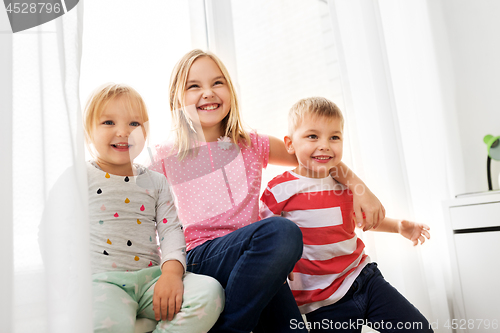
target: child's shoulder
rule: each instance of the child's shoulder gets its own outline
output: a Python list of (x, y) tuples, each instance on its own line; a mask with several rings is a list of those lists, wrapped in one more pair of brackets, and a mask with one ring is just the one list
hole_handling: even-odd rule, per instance
[(90, 176), (103, 173), (103, 171), (94, 160), (87, 160), (86, 163), (87, 174), (90, 178)]
[(267, 165), (269, 158), (270, 148), (270, 144), (269, 137), (264, 134), (258, 133), (254, 131), (247, 132), (250, 139), (249, 145), (244, 139), (240, 140), (239, 145), (240, 149), (248, 154), (247, 157), (252, 156), (258, 160), (262, 162), (262, 166), (264, 169)]
[(289, 171), (285, 171), (285, 172), (275, 177), (270, 181), (269, 181), (267, 186), (270, 190), (271, 189), (284, 183), (296, 180), (300, 179), (299, 178)]
[[(258, 133), (256, 130), (252, 130), (245, 133), (250, 137), (250, 147), (258, 147), (262, 145), (269, 145), (269, 139), (268, 135), (262, 133)], [(244, 144), (245, 146), (245, 140), (241, 140), (239, 145)]]
[(134, 167), (136, 168), (138, 177), (145, 176), (149, 177), (150, 178), (154, 181), (160, 183), (161, 183), (167, 180), (166, 179), (165, 175), (161, 173), (151, 169), (144, 165), (134, 163)]
[(270, 181), (268, 183), (266, 189), (274, 193), (282, 193), (286, 192), (290, 196), (297, 193), (311, 192), (318, 193), (328, 193), (326, 192), (336, 193), (336, 195), (343, 195), (343, 194), (352, 196), (352, 194), (348, 188), (331, 177), (319, 178), (310, 178), (301, 176), (290, 170), (283, 173), (275, 177)]
[(159, 172), (149, 169), (144, 166), (142, 166), (144, 169), (144, 174), (146, 174), (154, 180), (158, 182), (167, 182), (165, 175)]
[(263, 133), (259, 133), (256, 131), (251, 131), (250, 133), (249, 131), (250, 138), (258, 142), (263, 142), (269, 144), (269, 135)]
[(170, 185), (165, 175), (159, 172), (150, 169), (142, 165), (138, 164), (134, 164), (137, 171), (137, 176), (135, 182), (135, 184), (139, 187), (149, 191), (151, 194), (155, 193), (159, 193), (170, 190)]
[(171, 140), (167, 140), (150, 147), (148, 147), (149, 158), (153, 160), (154, 161), (165, 159), (170, 156), (178, 154), (177, 153), (177, 151), (175, 147), (175, 143)]

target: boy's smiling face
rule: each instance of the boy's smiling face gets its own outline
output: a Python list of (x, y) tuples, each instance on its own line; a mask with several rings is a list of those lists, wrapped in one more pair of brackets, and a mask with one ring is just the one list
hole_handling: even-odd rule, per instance
[(323, 178), (329, 176), (329, 170), (341, 162), (343, 150), (343, 132), (341, 120), (337, 118), (324, 117), (320, 116), (313, 116), (306, 114), (297, 127), (291, 137), (285, 136), (285, 143), (288, 153), (296, 155), (299, 165), (295, 170), (296, 174), (311, 178)]

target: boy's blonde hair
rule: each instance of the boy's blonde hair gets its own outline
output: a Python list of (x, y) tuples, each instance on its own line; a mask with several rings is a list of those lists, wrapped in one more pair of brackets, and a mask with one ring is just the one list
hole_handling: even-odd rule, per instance
[(169, 96), (170, 106), (175, 133), (176, 142), (175, 147), (178, 151), (178, 155), (181, 160), (186, 156), (191, 155), (192, 149), (196, 147), (198, 137), (193, 124), (185, 109), (184, 101), (186, 84), (190, 68), (195, 61), (202, 57), (208, 57), (216, 63), (225, 79), (229, 88), (231, 99), (229, 114), (222, 120), (221, 125), (224, 135), (230, 138), (235, 143), (242, 141), (248, 146), (250, 146), (250, 135), (244, 130), (240, 116), (237, 95), (228, 71), (220, 59), (215, 55), (209, 52), (205, 52), (199, 49), (194, 49), (183, 56), (175, 66), (172, 72), (170, 81)]
[(145, 102), (137, 91), (131, 87), (125, 84), (106, 83), (94, 90), (88, 100), (84, 110), (84, 117), (83, 122), (84, 126), (85, 140), (87, 147), (92, 155), (95, 153), (92, 147), (94, 129), (98, 121), (109, 102), (121, 97), (125, 98), (123, 101), (126, 108), (127, 112), (138, 111), (140, 115), (142, 124), (141, 125), (145, 138), (147, 138), (149, 134), (149, 128), (148, 124), (149, 118)]
[(335, 103), (323, 97), (308, 97), (300, 100), (293, 105), (289, 111), (288, 124), (288, 132), (291, 137), (306, 115), (309, 115), (313, 117), (325, 117), (340, 120), (342, 129), (344, 124), (344, 119), (341, 111)]

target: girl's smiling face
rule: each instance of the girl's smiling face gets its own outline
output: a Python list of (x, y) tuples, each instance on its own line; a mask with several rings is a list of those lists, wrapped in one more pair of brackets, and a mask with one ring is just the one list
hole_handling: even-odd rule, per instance
[(210, 57), (204, 56), (194, 61), (189, 71), (186, 83), (184, 100), (184, 104), (192, 120), (197, 123), (196, 116), (193, 114), (195, 109), (201, 126), (206, 137), (207, 141), (212, 141), (224, 133), (221, 133), (221, 121), (229, 114), (231, 103), (231, 96), (229, 87), (223, 74), (216, 63)]
[(124, 97), (118, 97), (108, 102), (107, 106), (96, 121), (92, 137), (92, 142), (96, 152), (96, 161), (102, 170), (117, 175), (133, 175), (132, 162), (141, 152), (145, 143), (145, 136), (144, 125), (140, 113), (134, 110), (128, 110)]

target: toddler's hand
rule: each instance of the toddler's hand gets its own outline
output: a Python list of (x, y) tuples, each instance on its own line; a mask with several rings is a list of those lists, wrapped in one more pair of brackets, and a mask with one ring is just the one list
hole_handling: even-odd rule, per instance
[(163, 273), (158, 280), (155, 286), (153, 297), (153, 308), (155, 315), (156, 321), (165, 320), (171, 321), (180, 310), (182, 304), (183, 290), (183, 286), (182, 277), (172, 274)]
[(409, 221), (402, 220), (399, 225), (399, 233), (404, 237), (412, 241), (415, 246), (419, 244), (419, 240), (422, 245), (425, 242), (425, 238), (430, 239), (430, 232), (429, 234), (430, 227), (424, 224), (417, 223)]

